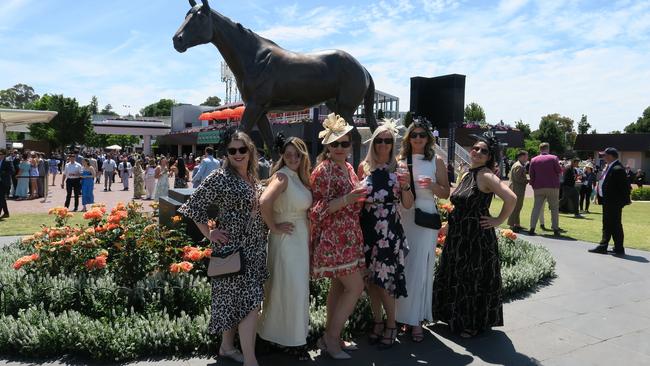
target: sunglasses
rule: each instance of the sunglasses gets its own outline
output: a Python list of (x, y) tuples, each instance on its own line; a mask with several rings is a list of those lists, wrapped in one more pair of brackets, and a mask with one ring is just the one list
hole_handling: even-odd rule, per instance
[(377, 145), (380, 144), (392, 145), (393, 143), (393, 139), (391, 138), (376, 138), (373, 140), (373, 144)]
[(241, 154), (245, 154), (249, 152), (248, 147), (245, 146), (238, 148), (229, 148), (227, 149), (228, 155), (236, 155), (238, 151)]
[(333, 148), (338, 148), (339, 146), (343, 148), (348, 148), (351, 146), (351, 142), (349, 141), (344, 141), (342, 142), (336, 141), (333, 142), (328, 145)]
[(427, 138), (428, 136), (429, 135), (425, 132), (411, 132), (409, 135), (409, 137), (413, 139), (416, 138)]
[(478, 146), (474, 146), (473, 145), (472, 150), (476, 152), (480, 152), (482, 154), (486, 156), (489, 155), (489, 151), (488, 149), (482, 148)]

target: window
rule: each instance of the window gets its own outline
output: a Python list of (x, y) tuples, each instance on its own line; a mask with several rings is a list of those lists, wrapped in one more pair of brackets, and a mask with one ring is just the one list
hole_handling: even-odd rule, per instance
[(187, 129), (192, 128), (192, 124), (191, 122), (187, 122), (186, 124), (185, 122), (185, 128)]

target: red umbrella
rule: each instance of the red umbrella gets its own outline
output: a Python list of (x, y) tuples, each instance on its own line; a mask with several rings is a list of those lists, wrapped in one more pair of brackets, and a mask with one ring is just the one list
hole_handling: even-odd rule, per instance
[(218, 110), (211, 113), (210, 114), (211, 119), (216, 120), (223, 119), (224, 117), (222, 111), (221, 111)]
[(234, 111), (234, 116), (241, 118), (243, 115), (245, 110), (245, 106), (238, 106), (240, 107), (236, 107), (233, 111)]
[(234, 113), (233, 115), (234, 110), (230, 108), (227, 108), (221, 111), (222, 114), (221, 117), (224, 118), (230, 118), (234, 117)]
[(205, 120), (209, 120), (211, 119), (210, 114), (212, 113), (201, 113), (203, 114), (199, 115), (198, 119), (202, 121)]

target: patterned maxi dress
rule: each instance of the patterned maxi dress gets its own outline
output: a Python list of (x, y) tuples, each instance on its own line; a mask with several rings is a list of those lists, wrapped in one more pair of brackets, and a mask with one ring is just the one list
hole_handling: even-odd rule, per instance
[(144, 172), (141, 164), (136, 162), (136, 163), (133, 167), (133, 171), (134, 193), (133, 197), (139, 199), (146, 194), (144, 184)]
[(493, 195), (480, 191), (476, 182), (476, 174), (482, 167), (468, 171), (451, 197), (454, 208), (450, 215), (447, 239), (436, 272), (434, 283), (434, 297), (433, 312), (434, 318), (448, 324), (453, 331), (473, 330), (480, 331), (495, 326), (503, 326), (502, 297), (502, 283), (496, 233), (494, 229), (482, 229), (480, 225), (480, 216), (489, 216), (489, 208)]
[(372, 191), (368, 196), (361, 214), (361, 226), (364, 237), (364, 248), (366, 263), (369, 273), (369, 282), (387, 290), (390, 295), (396, 298), (407, 296), (405, 273), (405, 256), (408, 251), (405, 233), (401, 224), (398, 208), (401, 194), (399, 183), (396, 174), (388, 171), (385, 166), (376, 169), (364, 179), (368, 186), (372, 186)]
[(333, 213), (328, 213), (329, 202), (351, 192), (358, 183), (358, 179), (351, 165), (346, 163), (347, 176), (342, 167), (328, 159), (320, 163), (313, 171), (310, 180), (313, 198), (313, 203), (309, 214), (311, 221), (311, 241), (312, 245), (311, 262), (312, 278), (326, 277), (330, 278), (344, 276), (365, 268), (365, 257), (363, 251), (363, 236), (359, 222), (359, 214), (362, 207), (361, 203), (350, 204)]
[[(209, 219), (214, 219), (227, 233), (230, 242), (222, 245), (213, 244), (212, 249), (214, 253), (229, 254), (236, 250), (241, 250), (245, 270), (243, 274), (222, 278), (212, 278), (212, 291), (211, 318), (208, 330), (210, 334), (217, 334), (237, 326), (248, 314), (262, 303), (264, 296), (264, 285), (269, 276), (267, 268), (267, 238), (268, 230), (262, 219), (257, 203), (261, 185), (253, 187), (229, 169), (219, 169), (212, 172), (181, 207), (178, 212), (199, 223), (207, 223)], [(217, 210), (216, 217), (208, 217), (207, 208), (213, 204)]]

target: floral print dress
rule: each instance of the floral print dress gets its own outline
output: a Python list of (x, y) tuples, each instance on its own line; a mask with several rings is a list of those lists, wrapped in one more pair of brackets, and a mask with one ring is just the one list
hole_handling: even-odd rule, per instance
[(376, 169), (364, 179), (367, 185), (372, 187), (361, 214), (361, 225), (365, 243), (364, 248), (366, 263), (369, 273), (369, 282), (385, 289), (392, 296), (396, 298), (407, 296), (406, 280), (404, 270), (405, 256), (408, 252), (406, 237), (400, 219), (398, 208), (401, 195), (400, 186), (395, 173), (390, 173), (385, 166)]
[(328, 213), (329, 202), (351, 192), (358, 183), (358, 179), (351, 165), (347, 162), (344, 168), (328, 159), (320, 163), (314, 170), (310, 178), (313, 197), (313, 203), (309, 213), (311, 224), (311, 270), (313, 278), (329, 277), (328, 278), (344, 276), (365, 268), (365, 259), (363, 251), (363, 236), (359, 222), (359, 214), (363, 203), (356, 203), (350, 204), (333, 213)]

